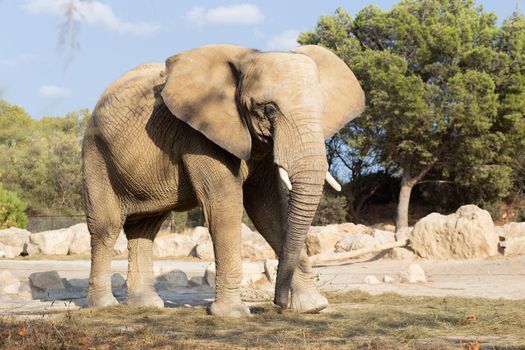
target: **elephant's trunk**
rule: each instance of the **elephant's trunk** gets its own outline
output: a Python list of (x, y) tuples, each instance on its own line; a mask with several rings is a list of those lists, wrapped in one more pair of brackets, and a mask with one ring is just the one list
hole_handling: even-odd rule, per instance
[(294, 271), (299, 262), (300, 253), (304, 246), (307, 233), (314, 217), (322, 194), (327, 168), (324, 140), (321, 128), (311, 120), (301, 123), (295, 120), (294, 128), (277, 128), (274, 140), (275, 163), (288, 173), (291, 186), (284, 226), (285, 235), (279, 256), (279, 264), (277, 276), (274, 303), (285, 309), (288, 305), (288, 298)]

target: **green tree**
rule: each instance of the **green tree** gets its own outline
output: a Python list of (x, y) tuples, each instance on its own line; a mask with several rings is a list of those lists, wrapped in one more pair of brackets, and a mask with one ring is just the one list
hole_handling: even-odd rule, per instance
[(27, 216), (25, 212), (27, 205), (17, 197), (16, 193), (2, 189), (2, 187), (0, 184), (0, 229), (12, 227), (26, 228), (28, 224), (28, 220)]
[(401, 182), (396, 219), (397, 228), (407, 226), (410, 197), (413, 187), (424, 180), (428, 173), (468, 190), (473, 200), (492, 200), (506, 196), (512, 184), (511, 150), (516, 139), (516, 124), (522, 122), (518, 113), (513, 120), (502, 116), (501, 110), (500, 81), (502, 72), (509, 66), (508, 54), (498, 49), (497, 43), (502, 40), (502, 30), (498, 28), (495, 14), (485, 12), (471, 0), (404, 0), (387, 12), (373, 6), (364, 7), (353, 19), (341, 8), (334, 15), (321, 17), (314, 31), (301, 34), (298, 41), (302, 44), (319, 44), (330, 48), (348, 64), (363, 85), (367, 98), (367, 107), (362, 117), (357, 119), (339, 134), (352, 152), (349, 159), (367, 159), (391, 173), (399, 174)]

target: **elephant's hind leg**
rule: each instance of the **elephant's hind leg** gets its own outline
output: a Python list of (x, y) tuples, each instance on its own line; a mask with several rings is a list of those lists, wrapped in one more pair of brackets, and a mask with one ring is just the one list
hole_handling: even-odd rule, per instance
[[(284, 238), (283, 221), (286, 216), (286, 203), (273, 159), (267, 159), (265, 166), (260, 166), (244, 185), (244, 205), (248, 215), (260, 233), (268, 242), (279, 257)], [(291, 288), (291, 309), (296, 312), (305, 313), (314, 313), (326, 308), (329, 304), (327, 300), (320, 292), (315, 284), (315, 275), (305, 249), (301, 251), (299, 266), (295, 270)]]
[(167, 213), (158, 216), (143, 218), (132, 220), (127, 219), (124, 226), (124, 230), (128, 239), (128, 260), (127, 291), (126, 304), (143, 306), (164, 307), (164, 302), (155, 291), (154, 284), (153, 259), (153, 242), (163, 222), (167, 217)]

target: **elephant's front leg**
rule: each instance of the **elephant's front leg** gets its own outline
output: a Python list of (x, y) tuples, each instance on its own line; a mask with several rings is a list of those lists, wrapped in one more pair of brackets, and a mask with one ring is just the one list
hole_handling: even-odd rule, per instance
[[(283, 229), (287, 211), (287, 197), (281, 184), (272, 158), (268, 158), (256, 169), (244, 186), (244, 206), (250, 218), (258, 230), (268, 242), (279, 257), (285, 233)], [(314, 313), (326, 308), (329, 304), (327, 300), (320, 292), (315, 284), (315, 274), (304, 247), (300, 257), (300, 262), (294, 273), (291, 288), (291, 309), (296, 312), (305, 313)]]
[(223, 165), (229, 161), (225, 159), (218, 160), (198, 155), (189, 155), (185, 160), (189, 175), (198, 198), (202, 205), (213, 242), (216, 268), (215, 289), (215, 301), (210, 306), (208, 310), (211, 314), (222, 317), (242, 317), (250, 315), (250, 309), (241, 301), (240, 288), (242, 277), (241, 242), (241, 224), (243, 208), (242, 201), (242, 182), (238, 177), (238, 171), (233, 170), (231, 165)]

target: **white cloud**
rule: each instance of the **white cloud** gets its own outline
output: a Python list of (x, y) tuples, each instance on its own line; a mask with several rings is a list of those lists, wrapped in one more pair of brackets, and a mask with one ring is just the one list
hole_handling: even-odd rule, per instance
[(277, 50), (284, 51), (289, 50), (298, 46), (297, 39), (301, 31), (299, 30), (291, 29), (283, 32), (275, 36), (268, 39), (267, 44), (267, 48), (270, 50)]
[(210, 9), (205, 9), (202, 7), (193, 7), (185, 16), (188, 21), (201, 26), (206, 24), (225, 25), (251, 25), (261, 23), (264, 19), (264, 15), (256, 5), (250, 4), (240, 4), (234, 5), (221, 6)]
[(47, 98), (67, 98), (71, 96), (71, 91), (68, 89), (63, 87), (52, 85), (44, 85), (40, 87), (38, 92), (40, 96)]
[(105, 28), (111, 30), (124, 33), (141, 34), (153, 32), (160, 27), (147, 23), (140, 22), (136, 23), (127, 22), (121, 19), (114, 14), (111, 7), (99, 1), (65, 0), (26, 0), (23, 6), (23, 8), (32, 14), (50, 13), (63, 18), (71, 18), (75, 21), (86, 24)]

